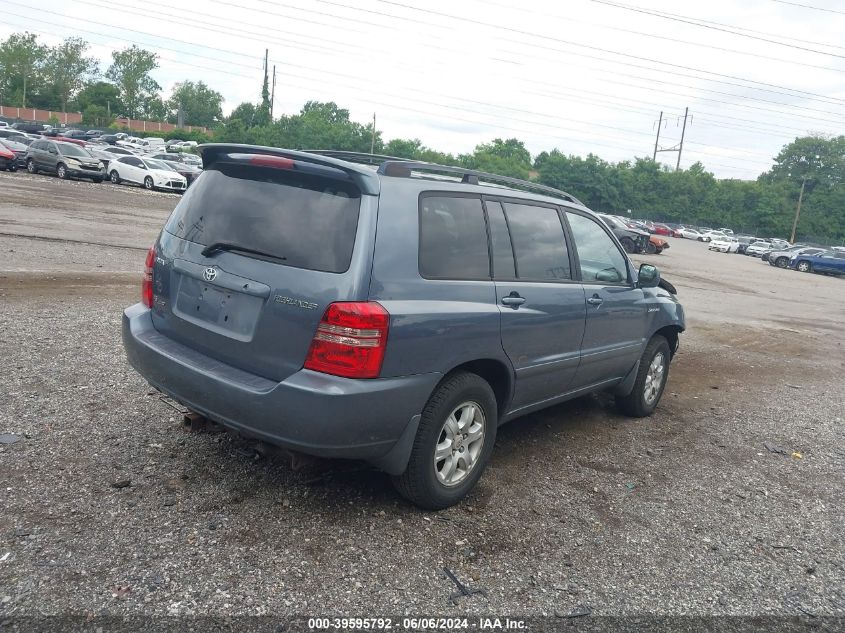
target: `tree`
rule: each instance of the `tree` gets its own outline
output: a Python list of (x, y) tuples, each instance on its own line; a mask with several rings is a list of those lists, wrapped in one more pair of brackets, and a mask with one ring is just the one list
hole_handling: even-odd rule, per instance
[(531, 168), (531, 157), (523, 142), (513, 138), (505, 141), (496, 138), (492, 143), (478, 145), (473, 153), (459, 157), (463, 165), (470, 168), (513, 177), (527, 179)]
[(145, 98), (140, 109), (140, 116), (146, 119), (156, 121), (165, 121), (167, 117), (167, 106), (158, 94), (150, 95)]
[(119, 89), (113, 84), (102, 81), (96, 81), (85, 85), (83, 89), (76, 95), (75, 101), (75, 105), (78, 110), (83, 112), (90, 107), (94, 106), (105, 109), (108, 112), (114, 114), (124, 114), (126, 109), (120, 97)]
[(184, 114), (184, 123), (196, 126), (213, 127), (223, 119), (222, 110), (223, 97), (219, 92), (212, 90), (202, 81), (194, 82), (188, 80), (175, 84), (171, 97), (166, 104), (170, 112), (168, 119), (171, 123), (178, 123), (178, 112), (181, 107)]
[(80, 38), (71, 37), (66, 39), (59, 45), (49, 50), (47, 57), (47, 72), (51, 83), (60, 101), (62, 112), (66, 112), (68, 103), (83, 87), (86, 80), (94, 76), (98, 71), (98, 63), (96, 59), (83, 55), (90, 45)]
[(36, 35), (28, 32), (11, 34), (0, 46), (0, 92), (7, 103), (18, 104), (22, 107), (26, 107), (28, 102), (32, 102), (43, 89), (44, 67), (47, 56), (47, 47), (38, 43)]
[(158, 57), (155, 53), (139, 48), (136, 44), (131, 47), (112, 53), (113, 62), (106, 73), (106, 77), (111, 80), (118, 86), (121, 98), (126, 108), (125, 114), (131, 118), (137, 118), (144, 110), (145, 104), (161, 90), (161, 86), (150, 76), (151, 71), (158, 67)]
[(87, 126), (96, 127), (107, 127), (112, 124), (115, 118), (113, 114), (112, 116), (107, 109), (98, 105), (89, 105), (83, 110), (82, 123)]

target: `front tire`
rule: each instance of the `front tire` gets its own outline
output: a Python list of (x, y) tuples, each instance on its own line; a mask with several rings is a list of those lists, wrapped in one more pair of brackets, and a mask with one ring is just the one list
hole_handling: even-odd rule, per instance
[(634, 385), (630, 395), (616, 397), (616, 404), (624, 414), (634, 417), (646, 417), (652, 415), (658, 404), (665, 388), (671, 356), (671, 352), (668, 341), (662, 336), (656, 335), (648, 344), (643, 352)]
[(26, 165), (28, 173), (32, 174), (36, 174), (37, 170), (35, 166), (34, 160), (30, 158), (30, 159), (27, 160)]
[(18, 168), (16, 164), (13, 163), (9, 165), (8, 166), (7, 168), (9, 172), (16, 172)]
[(149, 190), (153, 190), (154, 188), (154, 184), (153, 179), (149, 176), (147, 176), (144, 180), (144, 185), (145, 189)]
[(812, 266), (809, 262), (805, 261), (799, 261), (796, 267), (798, 271), (807, 273), (812, 271)]
[(63, 163), (59, 163), (56, 169), (56, 173), (58, 178), (64, 180), (68, 177), (67, 171), (67, 167)]
[(498, 414), (495, 396), (489, 384), (475, 373), (459, 372), (446, 378), (436, 389), (424, 407), (407, 468), (403, 474), (393, 478), (393, 484), (401, 495), (419, 507), (429, 510), (438, 510), (454, 505), (466, 496), (480, 478), (492, 454), (498, 423)]

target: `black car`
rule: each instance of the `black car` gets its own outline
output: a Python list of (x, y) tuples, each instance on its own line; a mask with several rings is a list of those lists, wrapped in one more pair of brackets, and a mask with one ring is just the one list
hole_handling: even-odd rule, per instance
[(26, 155), (26, 166), (29, 173), (34, 174), (41, 172), (55, 173), (60, 179), (75, 178), (87, 178), (97, 183), (102, 182), (106, 175), (101, 163), (82, 147), (72, 143), (43, 139), (32, 142)]
[(647, 252), (650, 236), (649, 232), (629, 228), (619, 219), (611, 215), (598, 214), (599, 218), (607, 225), (619, 240), (626, 252), (630, 254), (641, 253)]
[(97, 137), (97, 142), (104, 143), (110, 145), (115, 145), (118, 140), (121, 140), (116, 135), (112, 134), (103, 134)]
[(44, 124), (34, 123), (16, 122), (11, 127), (20, 132), (33, 133), (42, 133), (46, 130)]
[[(169, 160), (162, 160), (166, 165), (184, 177), (188, 187), (202, 173), (202, 169), (192, 165)], [(161, 155), (157, 155), (152, 158), (157, 158)]]
[(735, 236), (739, 243), (737, 251), (738, 254), (744, 254), (748, 246), (756, 241), (756, 238), (749, 236)]

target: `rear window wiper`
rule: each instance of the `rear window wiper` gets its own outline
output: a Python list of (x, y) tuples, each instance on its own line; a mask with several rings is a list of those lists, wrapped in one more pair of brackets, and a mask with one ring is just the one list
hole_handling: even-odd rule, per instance
[(286, 257), (240, 246), (236, 244), (225, 242), (215, 242), (205, 247), (201, 253), (204, 256), (210, 256), (225, 251), (232, 251), (245, 253), (276, 261), (287, 261)]

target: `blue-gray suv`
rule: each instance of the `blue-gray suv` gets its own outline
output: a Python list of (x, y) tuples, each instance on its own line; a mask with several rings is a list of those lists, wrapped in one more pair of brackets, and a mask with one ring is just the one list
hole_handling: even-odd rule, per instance
[(477, 483), (491, 456), (498, 426), (523, 415), (595, 391), (613, 392), (622, 411), (633, 416), (650, 416), (661, 398), (685, 318), (673, 289), (650, 264), (635, 268), (608, 227), (573, 196), (541, 185), (457, 168), (342, 152), (300, 152), (245, 145), (213, 144), (200, 148), (205, 170), (180, 201), (147, 256), (141, 302), (123, 312), (123, 341), (129, 361), (151, 385), (196, 412), (246, 436), (306, 454), (365, 460), (392, 475), (398, 491), (421, 508), (438, 509), (457, 503)]

